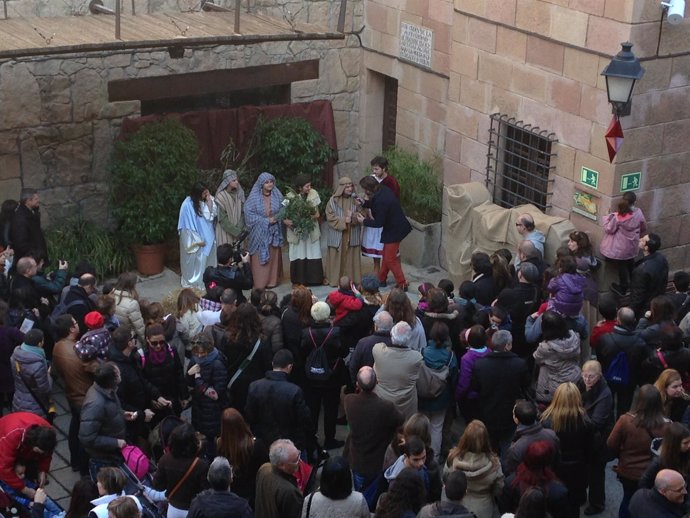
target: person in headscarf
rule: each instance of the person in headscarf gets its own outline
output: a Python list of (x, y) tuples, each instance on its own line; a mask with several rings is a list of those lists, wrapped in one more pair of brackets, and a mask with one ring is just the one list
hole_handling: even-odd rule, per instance
[(220, 246), (224, 244), (234, 244), (238, 236), (245, 229), (244, 221), (243, 208), (245, 201), (245, 194), (243, 189), (239, 182), (238, 175), (234, 170), (228, 169), (223, 174), (223, 178), (217, 189), (215, 200), (218, 207), (218, 219), (216, 227), (216, 245)]
[(308, 286), (313, 285), (321, 285), (324, 280), (322, 257), (320, 242), (320, 231), (318, 219), (319, 215), (319, 206), (321, 201), (317, 191), (311, 187), (311, 178), (305, 174), (300, 174), (295, 179), (296, 193), (314, 208), (314, 227), (308, 235), (300, 236), (293, 230), (293, 222), (289, 220), (284, 220), (287, 227), (287, 240), (289, 244), (290, 274), (292, 283)]
[(196, 182), (192, 188), (189, 196), (185, 198), (180, 208), (178, 223), (178, 230), (180, 242), (180, 253), (181, 285), (185, 288), (196, 288), (204, 291), (203, 273), (207, 266), (216, 266), (216, 252), (214, 222), (217, 215), (217, 207), (213, 197), (204, 183)]
[(326, 206), (326, 220), (328, 224), (327, 245), (326, 275), (330, 285), (336, 287), (341, 277), (347, 275), (355, 284), (359, 284), (361, 277), (361, 249), (362, 227), (355, 216), (358, 212), (363, 213), (361, 207), (354, 202), (354, 185), (350, 177), (341, 177), (336, 190)]
[(267, 172), (263, 172), (259, 176), (246, 200), (244, 208), (245, 222), (249, 230), (248, 243), (248, 251), (250, 255), (250, 264), (254, 281), (254, 288), (260, 289), (273, 288), (278, 284), (281, 271), (283, 238), (282, 223), (277, 217), (283, 200), (283, 195), (275, 185), (275, 177)]

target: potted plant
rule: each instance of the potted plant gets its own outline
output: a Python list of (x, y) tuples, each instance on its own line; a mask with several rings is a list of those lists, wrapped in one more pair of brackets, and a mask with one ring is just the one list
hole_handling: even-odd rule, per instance
[(176, 120), (168, 119), (143, 125), (137, 132), (116, 143), (112, 165), (112, 206), (119, 232), (124, 242), (132, 247), (136, 258), (137, 270), (144, 275), (153, 275), (163, 271), (165, 256), (165, 242), (176, 234), (179, 206), (197, 177), (198, 144), (195, 134)]
[(397, 147), (392, 147), (385, 151), (384, 155), (388, 162), (388, 170), (399, 182), (401, 193), (401, 204), (412, 226), (412, 232), (402, 241), (400, 249), (401, 255), (407, 263), (419, 267), (439, 264), (439, 252), (441, 236), (442, 184), (439, 171), (434, 163), (420, 159), (416, 154)]

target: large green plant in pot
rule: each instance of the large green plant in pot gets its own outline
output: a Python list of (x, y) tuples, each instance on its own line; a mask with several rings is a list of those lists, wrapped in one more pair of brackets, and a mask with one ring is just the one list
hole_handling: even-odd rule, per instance
[[(135, 246), (135, 252), (145, 245), (161, 245), (175, 234), (180, 204), (197, 177), (196, 163), (199, 150), (195, 134), (176, 120), (164, 120), (143, 125), (137, 132), (116, 143), (112, 166), (112, 206), (119, 232), (125, 243)], [(149, 274), (162, 272), (162, 265), (154, 267), (160, 272), (142, 271), (138, 258), (137, 267), (141, 273)]]
[(307, 174), (315, 181), (321, 178), (324, 167), (329, 159), (335, 157), (336, 153), (328, 144), (324, 137), (312, 127), (306, 119), (299, 117), (280, 117), (269, 120), (260, 119), (255, 130), (255, 145), (254, 154), (258, 159), (260, 171), (267, 171), (274, 175), (282, 187), (286, 186), (293, 187), (295, 177), (300, 174)]
[(420, 223), (427, 224), (441, 221), (442, 203), (442, 183), (435, 164), (421, 159), (415, 154), (397, 147), (393, 147), (386, 150), (384, 154), (389, 163), (388, 168), (391, 173), (399, 182), (401, 193), (401, 204), (407, 215)]

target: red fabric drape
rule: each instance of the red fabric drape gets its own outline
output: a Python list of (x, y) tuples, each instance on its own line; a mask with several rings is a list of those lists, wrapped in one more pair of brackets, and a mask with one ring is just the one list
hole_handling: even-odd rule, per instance
[[(202, 169), (221, 168), (220, 155), (232, 138), (239, 150), (245, 152), (260, 115), (267, 119), (288, 116), (304, 118), (323, 136), (332, 149), (337, 150), (337, 143), (332, 106), (328, 100), (320, 100), (307, 103), (261, 106), (243, 106), (238, 108), (222, 109), (181, 113), (157, 114), (123, 119), (119, 139), (137, 131), (144, 124), (166, 118), (173, 118), (179, 120), (196, 134), (200, 150), (197, 166)], [(336, 161), (330, 159), (324, 171), (324, 183), (329, 186), (333, 184), (333, 169)]]

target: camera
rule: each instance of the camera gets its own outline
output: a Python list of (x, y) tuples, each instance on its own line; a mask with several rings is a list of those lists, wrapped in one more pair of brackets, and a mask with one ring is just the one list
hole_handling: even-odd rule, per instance
[(242, 260), (242, 253), (241, 246), (244, 240), (249, 236), (249, 230), (243, 230), (239, 235), (237, 239), (233, 245), (233, 262), (239, 264)]

